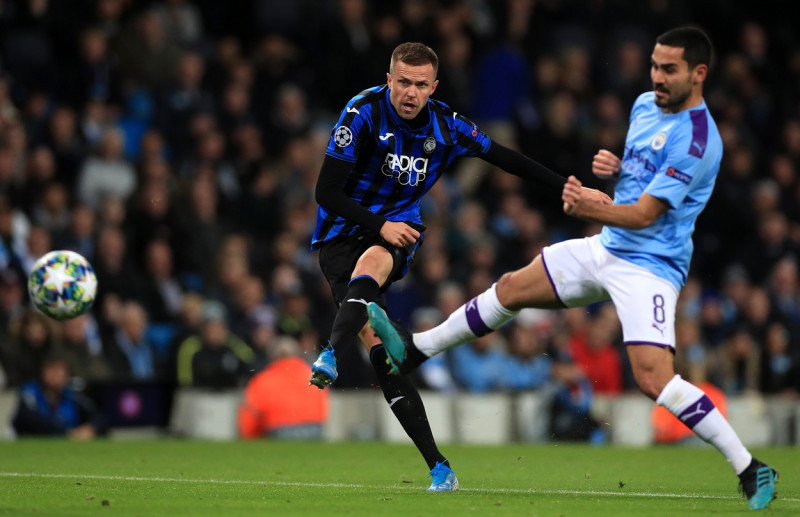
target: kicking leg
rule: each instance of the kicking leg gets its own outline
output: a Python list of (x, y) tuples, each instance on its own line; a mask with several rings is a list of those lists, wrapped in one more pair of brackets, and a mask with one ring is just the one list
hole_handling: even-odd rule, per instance
[(516, 315), (520, 309), (527, 307), (546, 308), (562, 308), (550, 281), (541, 256), (538, 256), (531, 264), (517, 271), (504, 274), (497, 283), (453, 312), (446, 321), (430, 330), (412, 336), (390, 322), (383, 311), (375, 305), (368, 307), (370, 324), (383, 341), (395, 373), (408, 373), (425, 360), (452, 347), (494, 331)]

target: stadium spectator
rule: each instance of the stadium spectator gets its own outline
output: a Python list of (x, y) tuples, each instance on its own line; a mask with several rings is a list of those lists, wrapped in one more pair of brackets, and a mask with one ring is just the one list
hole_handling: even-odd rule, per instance
[(62, 436), (79, 441), (88, 440), (104, 434), (106, 430), (102, 415), (96, 409), (93, 402), (83, 394), (72, 389), (69, 385), (70, 371), (68, 362), (56, 355), (49, 355), (42, 362), (40, 373), (35, 380), (30, 381), (19, 387), (19, 404), (12, 423), (18, 436)]
[(157, 238), (150, 241), (142, 248), (144, 257), (144, 273), (140, 290), (139, 300), (143, 306), (147, 307), (151, 322), (168, 325), (175, 322), (179, 313), (183, 291), (179, 279), (175, 277), (173, 269), (173, 252), (168, 242), (163, 239)]
[(549, 431), (550, 437), (555, 440), (574, 441), (588, 441), (594, 445), (606, 442), (606, 436), (600, 424), (591, 414), (593, 395), (592, 384), (581, 368), (572, 361), (568, 354), (556, 353), (552, 363), (552, 382), (542, 390), (551, 397)]
[(765, 394), (777, 394), (790, 399), (797, 397), (800, 387), (800, 359), (798, 355), (797, 344), (791, 342), (792, 334), (785, 325), (779, 322), (773, 322), (768, 326), (761, 351), (760, 391)]
[(98, 280), (98, 290), (95, 302), (97, 306), (102, 308), (104, 304), (104, 299), (108, 294), (113, 294), (123, 299), (135, 299), (139, 293), (140, 283), (138, 272), (129, 259), (124, 235), (120, 228), (113, 226), (106, 226), (99, 231), (97, 238), (96, 252), (92, 264)]
[(15, 269), (8, 268), (0, 270), (0, 342), (9, 343), (11, 332), (16, 322), (26, 310), (27, 306), (27, 300), (26, 287), (24, 283), (24, 276)]
[(96, 216), (94, 211), (86, 205), (80, 204), (74, 204), (70, 211), (69, 225), (63, 232), (54, 236), (54, 243), (58, 249), (65, 249), (77, 252), (92, 263), (94, 259), (95, 245)]
[(190, 387), (222, 389), (242, 386), (247, 379), (253, 359), (253, 352), (242, 339), (230, 332), (226, 324), (227, 312), (223, 304), (217, 301), (206, 301), (202, 307), (202, 318), (199, 333), (188, 338), (179, 345), (177, 359), (177, 379), (180, 386)]
[(510, 359), (506, 351), (506, 340), (498, 333), (477, 338), (461, 347), (455, 348), (448, 353), (448, 362), (450, 366), (452, 375), (457, 385), (465, 391), (476, 393), (484, 393), (501, 390), (505, 386), (508, 363)]
[(114, 378), (121, 379), (143, 381), (149, 381), (162, 378), (164, 374), (163, 368), (166, 361), (166, 351), (158, 350), (147, 336), (148, 314), (142, 305), (134, 301), (124, 301), (119, 309), (118, 320), (104, 337), (104, 355), (110, 366)]
[(328, 392), (308, 389), (307, 380), (310, 374), (310, 367), (301, 357), (298, 343), (291, 337), (282, 337), (273, 346), (270, 353), (271, 360), (266, 368), (260, 371), (247, 383), (238, 415), (238, 424), (240, 436), (247, 439), (262, 437), (274, 439), (321, 439), (324, 425), (328, 416)]
[(274, 309), (267, 303), (267, 295), (264, 283), (260, 278), (254, 275), (247, 275), (240, 279), (234, 291), (234, 298), (228, 321), (229, 328), (233, 333), (242, 337), (248, 336), (255, 327), (271, 319), (274, 325), (276, 318)]
[(167, 33), (159, 18), (159, 14), (153, 9), (148, 9), (135, 15), (134, 19), (125, 27), (116, 42), (116, 52), (120, 62), (120, 68), (125, 71), (126, 79), (132, 80), (137, 84), (153, 89), (166, 85), (179, 60), (180, 54), (180, 46), (173, 38), (173, 34)]
[(53, 153), (59, 180), (67, 186), (70, 192), (74, 192), (74, 188), (81, 166), (87, 154), (87, 148), (86, 143), (79, 133), (77, 123), (77, 116), (75, 110), (67, 106), (60, 106), (55, 108), (49, 120), (48, 131), (45, 137), (45, 142)]
[(57, 340), (55, 322), (32, 307), (28, 307), (14, 324), (11, 330), (11, 339), (4, 340), (0, 345), (4, 359), (5, 370), (8, 377), (8, 386), (19, 386), (26, 382), (37, 379), (44, 358), (56, 350)]
[(503, 375), (502, 387), (507, 390), (518, 391), (536, 390), (542, 388), (551, 378), (553, 362), (546, 352), (546, 344), (542, 330), (542, 326), (546, 326), (546, 322), (540, 322), (536, 311), (532, 310), (519, 316), (513, 323), (507, 345), (508, 353)]
[(124, 201), (132, 194), (136, 187), (137, 180), (135, 171), (132, 165), (123, 158), (124, 141), (122, 132), (114, 128), (101, 129), (101, 134), (97, 148), (97, 155), (89, 157), (83, 164), (77, 179), (77, 197), (79, 201), (96, 209), (106, 197), (114, 197)]
[[(595, 393), (607, 395), (621, 394), (623, 387), (622, 362), (614, 341), (619, 325), (613, 306), (603, 303), (581, 328), (569, 340), (569, 352), (575, 363), (581, 368), (592, 384), (592, 389)], [(583, 309), (571, 309), (577, 311)]]
[(72, 376), (83, 383), (90, 383), (100, 380), (109, 380), (112, 375), (111, 368), (103, 354), (103, 344), (99, 332), (98, 326), (92, 314), (86, 314), (64, 321), (61, 325), (61, 338), (59, 342), (58, 352), (59, 356), (68, 362)]

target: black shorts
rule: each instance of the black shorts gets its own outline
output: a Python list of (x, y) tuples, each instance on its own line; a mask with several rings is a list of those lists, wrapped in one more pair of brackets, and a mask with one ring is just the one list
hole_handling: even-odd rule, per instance
[(394, 281), (400, 280), (406, 274), (413, 259), (414, 254), (422, 242), (422, 233), (425, 228), (419, 225), (407, 223), (419, 231), (421, 235), (417, 242), (400, 248), (394, 246), (385, 241), (376, 233), (371, 231), (363, 232), (350, 236), (336, 238), (322, 245), (319, 254), (319, 261), (321, 269), (329, 284), (336, 303), (340, 305), (346, 294), (352, 274), (359, 259), (365, 251), (373, 246), (380, 246), (389, 251), (393, 258), (393, 268), (386, 282), (380, 289), (380, 296), (376, 301), (381, 307), (386, 308), (384, 293)]

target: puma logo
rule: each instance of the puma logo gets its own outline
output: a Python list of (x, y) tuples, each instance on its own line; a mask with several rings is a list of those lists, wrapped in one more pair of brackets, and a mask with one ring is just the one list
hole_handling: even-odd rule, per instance
[(664, 328), (660, 327), (655, 323), (654, 324), (653, 322), (652, 327), (659, 331), (662, 336), (663, 338), (664, 336)]
[(695, 141), (696, 142), (692, 142), (692, 147), (696, 147), (699, 154), (702, 154), (704, 150), (704, 145), (703, 147), (700, 143)]
[(681, 415), (680, 419), (685, 422), (691, 418), (692, 417), (696, 415), (706, 414), (708, 412), (707, 411), (701, 408), (702, 402), (698, 402), (697, 407), (694, 411), (688, 414)]

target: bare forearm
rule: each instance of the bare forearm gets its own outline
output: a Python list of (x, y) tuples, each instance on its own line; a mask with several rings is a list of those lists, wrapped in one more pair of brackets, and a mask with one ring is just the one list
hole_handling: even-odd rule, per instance
[(572, 215), (579, 218), (605, 225), (630, 229), (641, 229), (646, 227), (654, 222), (644, 212), (638, 204), (605, 205), (595, 202), (581, 202), (576, 208)]

